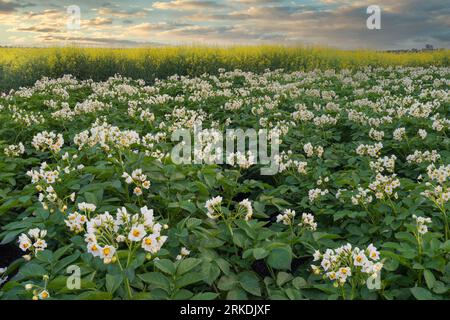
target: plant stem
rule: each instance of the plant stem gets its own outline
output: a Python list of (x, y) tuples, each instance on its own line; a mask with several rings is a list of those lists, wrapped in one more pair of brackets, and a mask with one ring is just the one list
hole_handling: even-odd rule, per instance
[[(118, 264), (122, 272), (122, 274), (124, 278), (125, 286), (127, 291), (128, 297), (128, 299), (130, 299), (132, 298), (132, 294), (130, 285), (129, 281), (124, 272), (124, 270), (121, 263), (119, 258), (117, 254), (116, 255), (116, 259), (117, 257)], [(128, 266), (128, 261), (127, 264)]]

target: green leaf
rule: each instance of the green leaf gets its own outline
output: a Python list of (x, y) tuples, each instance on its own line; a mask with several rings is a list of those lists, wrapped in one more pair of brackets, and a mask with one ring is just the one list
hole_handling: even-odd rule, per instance
[(180, 202), (180, 208), (181, 208), (187, 211), (192, 214), (193, 214), (197, 211), (197, 207), (196, 206), (193, 202), (189, 201), (184, 201)]
[(214, 263), (208, 262), (206, 262), (202, 264), (202, 273), (204, 276), (204, 281), (210, 285), (219, 277), (221, 272), (219, 267)]
[(287, 270), (285, 269), (290, 270), (292, 261), (292, 252), (290, 247), (278, 247), (271, 250), (268, 256), (267, 262), (272, 268), (276, 269)]
[(291, 274), (284, 272), (280, 272), (277, 274), (277, 278), (276, 282), (278, 286), (282, 286), (289, 281), (293, 279), (293, 276)]
[(137, 276), (144, 282), (153, 286), (153, 287), (162, 289), (166, 291), (169, 291), (170, 287), (170, 282), (168, 278), (161, 273), (157, 272), (148, 272), (150, 273), (141, 274)]
[(29, 263), (24, 265), (20, 270), (20, 274), (21, 274), (26, 277), (41, 277), (46, 274), (47, 274), (47, 270), (43, 267), (40, 265), (33, 262), (31, 262)]
[(228, 291), (234, 288), (238, 282), (237, 281), (234, 277), (235, 276), (227, 276), (223, 275), (219, 280), (217, 285), (220, 290), (223, 291)]
[(123, 280), (122, 276), (118, 275), (107, 274), (106, 277), (106, 287), (108, 292), (112, 294), (119, 288)]
[(244, 232), (240, 230), (236, 230), (233, 234), (233, 243), (237, 246), (241, 248), (245, 248), (247, 243), (249, 243), (249, 241), (245, 233), (246, 232)]
[(427, 287), (431, 290), (433, 288), (436, 281), (436, 279), (432, 272), (429, 270), (424, 270), (424, 275), (425, 281), (427, 285)]
[(184, 275), (176, 280), (175, 284), (177, 288), (182, 288), (195, 283), (202, 281), (203, 279), (204, 278), (202, 273), (195, 273), (191, 272)]
[(433, 296), (431, 293), (431, 292), (424, 288), (418, 287), (413, 287), (415, 288), (410, 288), (410, 290), (414, 297), (418, 300), (433, 300)]
[(446, 293), (449, 289), (447, 285), (440, 281), (436, 281), (433, 288), (433, 292), (437, 294), (442, 294)]
[(296, 277), (292, 282), (293, 286), (297, 289), (300, 289), (308, 286), (308, 284), (306, 280), (304, 278), (300, 277)]
[(49, 250), (46, 250), (42, 251), (37, 251), (36, 254), (36, 259), (42, 262), (51, 263), (52, 263), (53, 257), (53, 252)]
[(228, 292), (226, 299), (229, 300), (247, 300), (248, 298), (246, 292), (240, 288), (236, 288)]
[(193, 218), (189, 218), (186, 222), (186, 227), (191, 230), (192, 229), (201, 225), (203, 221), (201, 219)]
[(445, 251), (446, 252), (450, 252), (450, 240), (447, 240), (446, 242), (441, 245), (441, 249)]
[(210, 292), (203, 292), (205, 293), (201, 293), (197, 294), (190, 299), (192, 300), (213, 300), (217, 298), (219, 294), (218, 293)]
[(95, 291), (90, 291), (92, 292), (87, 292), (83, 293), (78, 296), (78, 300), (112, 300), (113, 297), (111, 293), (107, 292)]
[(300, 291), (292, 288), (289, 288), (285, 290), (286, 295), (287, 295), (290, 300), (297, 300), (301, 299), (301, 296)]
[(185, 300), (190, 299), (193, 295), (194, 294), (190, 291), (185, 289), (180, 289), (182, 290), (177, 291), (173, 297), (174, 300)]
[(269, 253), (268, 251), (263, 248), (257, 248), (253, 249), (253, 255), (256, 260), (264, 259)]
[(154, 263), (155, 267), (164, 272), (171, 275), (174, 275), (176, 271), (175, 267), (172, 261), (171, 261), (167, 259), (160, 259), (162, 260), (158, 260), (154, 261)]
[(238, 279), (239, 277), (239, 282), (243, 289), (248, 292), (256, 296), (261, 296), (261, 289), (259, 284), (259, 280), (255, 273), (248, 271), (244, 271), (239, 274)]
[(182, 275), (188, 272), (194, 268), (201, 263), (201, 260), (200, 259), (192, 258), (185, 258), (187, 259), (183, 259), (178, 266), (177, 271), (176, 270), (177, 275)]
[(77, 252), (58, 261), (55, 265), (54, 269), (55, 273), (59, 272), (60, 271), (78, 259), (80, 255), (80, 252), (77, 251)]

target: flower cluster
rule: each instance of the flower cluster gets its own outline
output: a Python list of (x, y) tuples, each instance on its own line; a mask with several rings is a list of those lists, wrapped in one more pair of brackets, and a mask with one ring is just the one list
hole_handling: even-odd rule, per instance
[(414, 220), (415, 218), (416, 223), (416, 227), (418, 234), (423, 235), (427, 233), (428, 231), (428, 227), (427, 225), (432, 223), (432, 222), (431, 218), (427, 217), (419, 217), (415, 215), (413, 215)]
[(216, 219), (220, 216), (221, 212), (221, 206), (223, 198), (220, 196), (218, 196), (211, 199), (207, 200), (205, 204), (205, 208), (207, 209), (207, 216), (211, 219)]
[(314, 147), (311, 143), (308, 143), (303, 146), (304, 153), (305, 152), (307, 156), (308, 157), (312, 157), (315, 155), (320, 158), (322, 157), (324, 150), (322, 146), (318, 146)]
[(380, 260), (380, 255), (376, 247), (371, 244), (364, 250), (362, 250), (357, 247), (353, 248), (351, 244), (347, 244), (336, 249), (327, 249), (323, 254), (318, 251), (314, 252), (314, 261), (320, 261), (320, 265), (310, 265), (315, 274), (323, 274), (325, 278), (331, 280), (335, 286), (343, 286), (351, 276), (358, 280), (360, 284), (365, 283), (369, 277), (376, 277), (382, 269), (383, 264)]
[(112, 149), (127, 149), (131, 146), (140, 143), (140, 136), (136, 131), (130, 130), (126, 130), (122, 131), (117, 127), (97, 119), (97, 121), (91, 126), (90, 130), (85, 130), (74, 136), (74, 143), (78, 146), (80, 150), (86, 146), (91, 147), (98, 145), (105, 151), (109, 151)]
[(433, 186), (429, 183), (427, 183), (427, 186), (432, 188), (421, 193), (424, 196), (434, 202), (439, 206), (443, 207), (445, 203), (447, 203), (450, 199), (450, 188), (445, 186), (437, 185), (438, 186)]
[(251, 202), (247, 199), (245, 199), (238, 203), (238, 205), (240, 210), (242, 210), (244, 215), (244, 219), (245, 221), (249, 221), (252, 218), (253, 214), (253, 210)]
[(70, 231), (71, 231), (77, 234), (82, 232), (83, 230), (84, 232), (84, 226), (87, 220), (86, 216), (81, 214), (77, 212), (73, 212), (75, 213), (71, 213), (66, 217), (68, 218), (64, 221), (67, 227), (69, 227)]
[(381, 143), (377, 143), (374, 145), (367, 145), (362, 144), (357, 147), (356, 152), (358, 155), (362, 156), (367, 155), (374, 158), (378, 158), (383, 147), (383, 144)]
[(370, 195), (371, 191), (370, 189), (365, 189), (361, 187), (358, 188), (358, 193), (352, 196), (351, 199), (353, 205), (360, 205), (365, 206), (372, 202), (373, 200), (373, 198), (371, 194)]
[(64, 140), (62, 134), (57, 134), (53, 132), (50, 132), (44, 131), (40, 133), (39, 133), (34, 136), (32, 141), (32, 145), (36, 150), (41, 151), (50, 151), (54, 153), (58, 153), (60, 151), (64, 144)]
[(409, 163), (415, 163), (420, 164), (426, 162), (430, 162), (434, 163), (435, 162), (441, 158), (440, 154), (435, 150), (429, 151), (424, 151), (424, 152), (417, 150), (415, 150), (413, 154), (408, 155), (406, 159)]
[(122, 178), (124, 178), (126, 183), (130, 184), (134, 183), (136, 186), (133, 191), (134, 195), (141, 196), (143, 193), (143, 189), (147, 190), (149, 189), (151, 184), (146, 175), (142, 173), (142, 169), (137, 169), (133, 171), (131, 175), (125, 172), (122, 174)]
[(38, 228), (34, 228), (29, 230), (27, 234), (23, 233), (20, 235), (18, 240), (20, 249), (25, 252), (29, 251), (30, 253), (35, 254), (39, 251), (43, 251), (47, 247), (47, 243), (44, 239), (47, 234), (47, 230), (42, 230)]
[(394, 130), (393, 135), (393, 139), (398, 141), (402, 141), (406, 136), (406, 132), (405, 128), (398, 128)]
[(374, 192), (377, 199), (382, 199), (394, 197), (396, 200), (398, 197), (398, 193), (394, 190), (400, 186), (400, 181), (395, 174), (388, 176), (383, 175), (379, 173), (376, 176), (376, 180), (369, 185), (369, 188)]
[(180, 253), (181, 254), (177, 255), (176, 260), (181, 260), (186, 257), (190, 255), (190, 251), (185, 247), (182, 247), (180, 251)]
[(292, 153), (291, 149), (286, 153), (284, 150), (281, 154), (275, 155), (274, 159), (275, 159), (276, 163), (278, 166), (278, 172), (282, 173), (290, 169), (292, 169), (296, 172), (303, 175), (308, 173), (307, 172), (307, 167), (308, 163), (304, 161), (295, 160), (291, 159)]
[(50, 294), (47, 288), (49, 280), (49, 276), (48, 275), (44, 275), (43, 277), (44, 285), (42, 286), (31, 283), (27, 283), (24, 288), (28, 291), (33, 290), (33, 295), (32, 300), (45, 300), (49, 298), (50, 298)]
[(419, 137), (423, 140), (426, 139), (427, 135), (428, 135), (427, 131), (423, 129), (419, 129), (418, 132)]
[(382, 141), (384, 137), (384, 132), (382, 131), (378, 131), (372, 128), (371, 128), (369, 133), (369, 137), (374, 140), (377, 141)]
[[(207, 164), (211, 164), (222, 160), (222, 138), (221, 134), (218, 130), (214, 129), (204, 129), (200, 131), (196, 130), (196, 138), (198, 142), (194, 149), (194, 157), (200, 164), (203, 160)], [(244, 163), (246, 162), (245, 155), (240, 155), (241, 159), (240, 160)]]
[(295, 210), (287, 209), (281, 214), (278, 214), (276, 218), (277, 223), (282, 223), (285, 225), (291, 225), (293, 224), (296, 213)]
[(316, 188), (314, 189), (309, 190), (308, 194), (309, 200), (312, 203), (316, 201), (320, 196), (324, 196), (328, 194), (329, 192), (329, 190), (327, 189), (321, 190), (323, 189)]
[(429, 177), (431, 181), (436, 181), (441, 184), (445, 183), (447, 179), (450, 179), (450, 165), (445, 166), (441, 166), (437, 169), (434, 164), (431, 164), (431, 165), (427, 167), (427, 172)]
[(35, 186), (36, 190), (39, 192), (38, 197), (39, 202), (40, 202), (45, 210), (50, 210), (52, 213), (57, 207), (60, 211), (64, 211), (67, 209), (66, 198), (59, 197), (54, 187), (57, 182), (61, 182), (61, 173), (63, 172), (67, 173), (75, 169), (67, 167), (62, 169), (58, 166), (54, 170), (45, 162), (43, 162), (38, 170), (31, 170), (27, 172), (27, 176), (31, 177), (31, 181)]
[(240, 152), (239, 151), (235, 153), (231, 153), (227, 155), (227, 164), (234, 166), (236, 165), (243, 169), (247, 169), (256, 163), (255, 155), (249, 150), (246, 155)]
[(140, 209), (140, 213), (134, 214), (129, 214), (126, 208), (119, 208), (115, 218), (108, 212), (97, 215), (86, 222), (86, 229), (85, 240), (87, 244), (87, 250), (95, 257), (100, 257), (106, 265), (117, 260), (116, 253), (122, 244), (126, 245), (129, 250), (135, 250), (140, 247), (145, 251), (155, 255), (167, 240), (167, 236), (161, 235), (162, 225), (156, 222), (154, 218), (153, 211), (145, 206)]
[(300, 221), (299, 226), (311, 231), (315, 231), (317, 228), (317, 224), (315, 221), (314, 215), (313, 215), (309, 213), (303, 213), (301, 219), (301, 223)]
[(18, 157), (23, 154), (24, 154), (25, 150), (25, 149), (24, 145), (20, 142), (19, 144), (15, 145), (10, 145), (4, 148), (4, 152), (7, 157)]
[(386, 156), (382, 158), (379, 158), (375, 161), (371, 161), (369, 164), (371, 169), (377, 173), (382, 173), (386, 171), (390, 173), (394, 173), (395, 167), (395, 162), (398, 158), (394, 155), (393, 154), (390, 158)]

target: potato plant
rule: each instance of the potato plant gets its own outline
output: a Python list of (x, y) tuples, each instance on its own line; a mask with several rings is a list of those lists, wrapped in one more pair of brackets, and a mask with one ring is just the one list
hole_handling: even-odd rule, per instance
[[(219, 70), (218, 75), (204, 74), (198, 77), (173, 76), (151, 84), (117, 75), (103, 82), (77, 79), (69, 75), (56, 79), (44, 78), (33, 85), (0, 96), (0, 202), (1, 244), (21, 251), (16, 260), (0, 269), (0, 299), (434, 299), (448, 299), (450, 279), (449, 201), (450, 195), (450, 108), (448, 90), (450, 75), (447, 67), (368, 67), (358, 70), (291, 72), (276, 70), (259, 73)], [(202, 125), (203, 148), (212, 149), (213, 132), (223, 132), (228, 128), (267, 130), (270, 136), (279, 135), (280, 154), (274, 157), (277, 167), (276, 175), (263, 175), (255, 154), (234, 154), (232, 163), (177, 163), (172, 156), (174, 145), (172, 134), (179, 129), (193, 130), (196, 125)]]

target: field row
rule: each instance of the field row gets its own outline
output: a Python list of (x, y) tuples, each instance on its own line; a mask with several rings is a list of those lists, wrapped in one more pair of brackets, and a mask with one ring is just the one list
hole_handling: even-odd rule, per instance
[(425, 67), (431, 65), (444, 67), (449, 65), (450, 50), (443, 50), (413, 53), (391, 53), (366, 50), (349, 51), (316, 47), (254, 46), (250, 47), (174, 47), (121, 49), (85, 48), (0, 48), (0, 92), (31, 85), (43, 76), (57, 78), (69, 73), (80, 79), (92, 79), (96, 81), (103, 81), (118, 73), (124, 76), (143, 79), (148, 82), (153, 82), (156, 78), (163, 79), (175, 74), (187, 76), (199, 76), (205, 73), (216, 74), (219, 67), (229, 70), (240, 69), (245, 71), (262, 72), (267, 69), (275, 70), (281, 68), (288, 72), (300, 70), (308, 71), (316, 69), (353, 69), (368, 66), (378, 67), (397, 66)]

